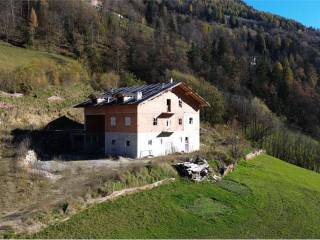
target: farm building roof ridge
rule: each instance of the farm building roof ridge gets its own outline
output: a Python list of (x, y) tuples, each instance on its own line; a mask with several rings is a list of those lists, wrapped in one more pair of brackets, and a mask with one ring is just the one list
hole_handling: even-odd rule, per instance
[[(126, 87), (122, 87), (106, 91), (98, 98), (103, 98), (104, 100), (100, 102), (96, 102), (96, 103), (91, 99), (87, 99), (87, 100), (75, 106), (76, 107), (99, 106), (117, 104), (138, 104), (147, 100), (169, 89), (171, 89), (181, 84), (181, 82), (169, 82), (167, 83), (158, 83), (139, 86)], [(122, 102), (121, 102), (116, 98), (112, 98), (109, 102), (107, 99), (108, 97), (112, 97), (119, 94), (135, 94), (139, 93), (141, 91), (142, 95), (140, 99), (134, 98), (130, 98), (129, 100)]]

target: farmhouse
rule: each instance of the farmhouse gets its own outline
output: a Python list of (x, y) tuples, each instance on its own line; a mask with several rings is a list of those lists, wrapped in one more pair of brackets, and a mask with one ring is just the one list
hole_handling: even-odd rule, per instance
[(76, 106), (84, 108), (85, 120), (85, 147), (87, 151), (96, 152), (101, 152), (108, 156), (125, 156), (133, 158), (139, 158), (149, 156), (156, 156), (165, 155), (176, 152), (189, 152), (198, 150), (200, 145), (200, 138), (199, 134), (200, 122), (199, 116), (200, 108), (209, 105), (205, 100), (184, 83), (171, 81), (167, 83), (160, 83), (141, 86), (125, 87), (115, 89), (105, 92), (99, 97), (93, 97)]

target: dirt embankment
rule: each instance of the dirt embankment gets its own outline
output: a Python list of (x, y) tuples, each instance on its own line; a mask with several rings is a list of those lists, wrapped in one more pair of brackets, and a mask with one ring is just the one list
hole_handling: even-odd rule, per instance
[(48, 161), (35, 161), (27, 166), (21, 167), (23, 164), (17, 162), (17, 160), (12, 158), (2, 158), (0, 161), (0, 190), (3, 194), (0, 195), (0, 232), (8, 229), (12, 229), (16, 232), (27, 231), (37, 231), (39, 227), (54, 220), (55, 219), (49, 219), (38, 221), (42, 218), (54, 218), (56, 209), (60, 212), (64, 203), (74, 203), (80, 207), (95, 200), (91, 200), (97, 198), (91, 194), (97, 194), (97, 189), (105, 182), (114, 177), (117, 173), (138, 165), (143, 165), (149, 162), (149, 160), (134, 161), (127, 159), (122, 159), (117, 161), (104, 159), (100, 160), (58, 161), (60, 160)]

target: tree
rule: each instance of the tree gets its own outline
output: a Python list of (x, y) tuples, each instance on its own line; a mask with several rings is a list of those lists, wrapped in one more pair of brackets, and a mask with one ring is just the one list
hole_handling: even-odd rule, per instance
[(256, 78), (254, 82), (254, 88), (258, 96), (265, 97), (266, 97), (267, 92), (266, 91), (267, 85), (268, 85), (270, 81), (269, 76), (269, 65), (266, 58), (264, 57), (262, 57), (257, 66), (256, 71)]
[(156, 1), (150, 0), (152, 1), (147, 1), (147, 7), (145, 13), (145, 17), (148, 23), (153, 24), (158, 14), (158, 7), (156, 3)]
[(294, 75), (292, 70), (290, 66), (288, 65), (286, 66), (285, 67), (283, 72), (284, 76), (283, 75), (284, 80), (288, 86), (291, 86), (293, 82), (294, 78)]
[(256, 44), (256, 50), (260, 53), (264, 55), (264, 53), (265, 55), (267, 51), (265, 39), (262, 33), (260, 33), (257, 35)]
[(224, 37), (220, 37), (217, 48), (217, 57), (220, 62), (225, 55), (226, 54), (230, 52), (230, 47), (227, 41)]
[(193, 6), (191, 2), (188, 7), (188, 10), (191, 15), (192, 15), (193, 11)]
[(272, 83), (273, 81), (276, 85), (277, 84), (282, 81), (283, 75), (283, 67), (281, 63), (280, 62), (276, 62), (273, 67), (272, 74)]
[(192, 42), (190, 50), (187, 53), (189, 64), (191, 68), (197, 72), (201, 70), (201, 68), (202, 62), (200, 49), (193, 43)]
[(33, 7), (31, 10), (31, 12), (29, 22), (29, 36), (28, 41), (29, 45), (33, 45), (34, 40), (34, 36), (37, 28), (38, 26), (38, 19), (35, 11)]
[(294, 79), (293, 71), (292, 70), (287, 60), (285, 60), (284, 63), (283, 73), (282, 82), (281, 80), (278, 84), (278, 95), (281, 99), (285, 99), (288, 97), (290, 88), (292, 86)]
[(313, 65), (312, 64), (308, 64), (306, 68), (307, 77), (309, 85), (313, 88), (315, 88), (317, 86), (318, 80), (318, 75), (317, 71)]

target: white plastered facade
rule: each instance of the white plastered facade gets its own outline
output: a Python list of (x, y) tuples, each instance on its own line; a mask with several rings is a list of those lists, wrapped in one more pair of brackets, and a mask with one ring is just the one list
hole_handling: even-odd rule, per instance
[[(185, 101), (181, 95), (168, 91), (154, 98), (142, 103), (138, 105), (137, 116), (137, 133), (113, 132), (105, 132), (105, 154), (111, 156), (126, 156), (132, 158), (141, 158), (149, 156), (160, 156), (170, 154), (176, 152), (190, 152), (199, 150), (200, 144), (200, 135), (199, 131), (200, 127), (199, 109), (195, 109)], [(163, 118), (158, 118), (163, 113), (168, 113), (167, 108), (167, 101), (169, 98), (171, 102), (171, 115)], [(153, 123), (153, 119), (157, 118), (157, 123), (156, 127)], [(167, 124), (168, 120), (170, 122), (169, 127)], [(183, 102), (180, 106), (179, 102)]]

